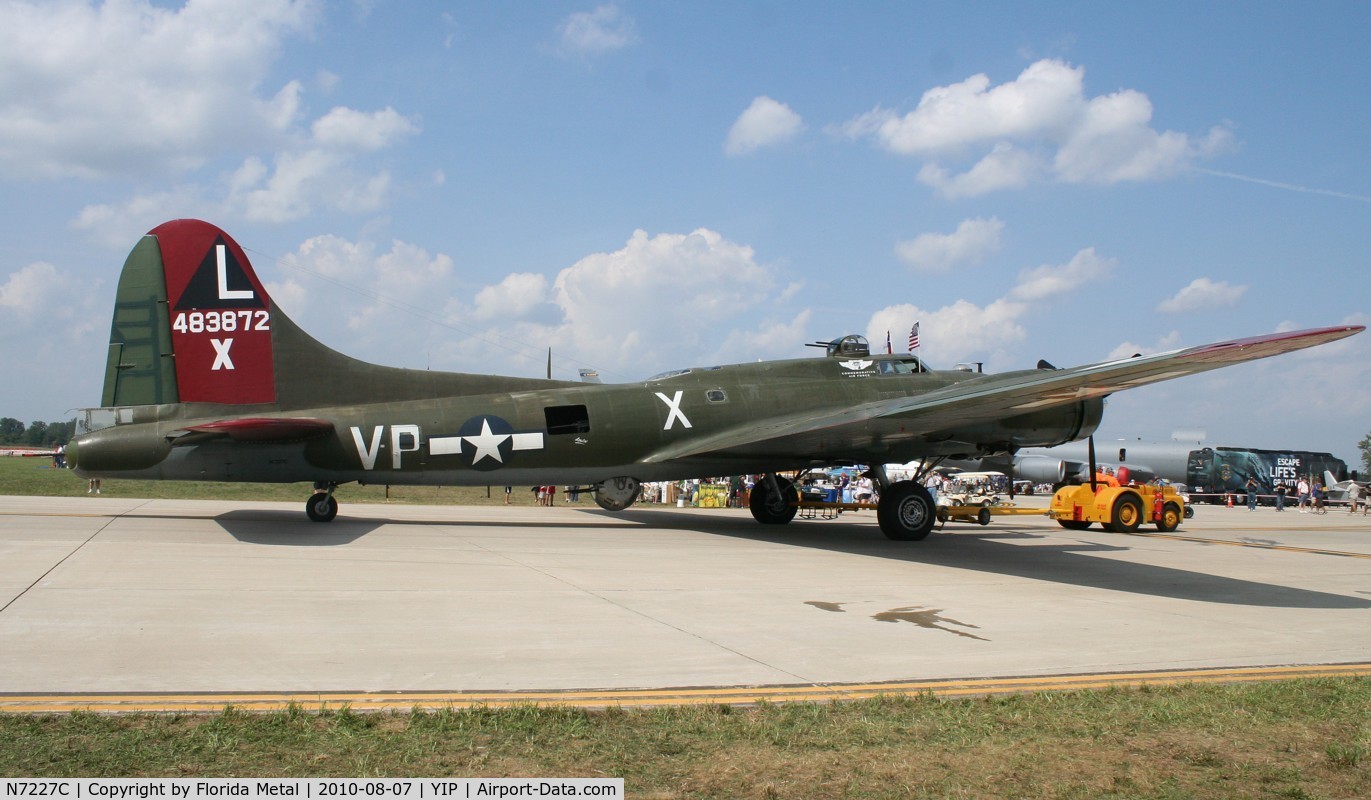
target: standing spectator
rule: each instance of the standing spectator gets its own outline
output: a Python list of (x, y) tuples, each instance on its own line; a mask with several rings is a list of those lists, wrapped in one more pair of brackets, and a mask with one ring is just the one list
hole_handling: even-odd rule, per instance
[(1300, 513), (1307, 513), (1307, 508), (1310, 498), (1309, 492), (1310, 488), (1306, 478), (1301, 477), (1297, 484), (1298, 505)]
[(1352, 480), (1347, 490), (1347, 494), (1350, 504), (1350, 508), (1349, 513), (1354, 514), (1357, 512), (1360, 502), (1362, 494), (1362, 489), (1360, 485)]
[(1258, 484), (1254, 476), (1250, 476), (1247, 480), (1245, 486), (1247, 498), (1248, 511), (1255, 511), (1257, 503), (1257, 494)]
[(1276, 511), (1283, 511), (1284, 507), (1285, 499), (1288, 489), (1284, 482), (1278, 482), (1275, 488), (1276, 502)]

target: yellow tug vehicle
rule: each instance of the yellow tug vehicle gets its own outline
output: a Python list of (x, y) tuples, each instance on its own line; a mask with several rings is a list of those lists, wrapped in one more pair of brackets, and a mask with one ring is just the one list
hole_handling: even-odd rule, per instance
[(1060, 488), (1053, 497), (1047, 514), (1065, 528), (1073, 530), (1085, 530), (1093, 523), (1100, 523), (1103, 528), (1121, 533), (1132, 533), (1144, 522), (1154, 523), (1159, 531), (1168, 532), (1176, 530), (1184, 517), (1184, 499), (1174, 488), (1169, 486), (1137, 485), (1112, 486), (1097, 482)]

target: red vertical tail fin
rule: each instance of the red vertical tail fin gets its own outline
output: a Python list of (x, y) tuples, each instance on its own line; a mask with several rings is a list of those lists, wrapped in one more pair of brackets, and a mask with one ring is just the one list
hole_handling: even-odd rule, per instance
[(192, 402), (241, 405), (274, 403), (277, 398), (272, 330), (273, 305), (242, 249), (227, 233), (204, 221), (183, 219), (162, 224), (148, 233), (130, 255), (120, 277), (102, 405), (115, 406)]

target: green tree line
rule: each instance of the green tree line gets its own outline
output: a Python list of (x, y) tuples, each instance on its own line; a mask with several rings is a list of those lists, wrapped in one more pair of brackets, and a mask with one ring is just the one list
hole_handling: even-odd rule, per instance
[(37, 446), (44, 447), (67, 443), (75, 433), (76, 420), (61, 422), (52, 422), (34, 421), (26, 426), (19, 420), (8, 417), (0, 417), (0, 444)]

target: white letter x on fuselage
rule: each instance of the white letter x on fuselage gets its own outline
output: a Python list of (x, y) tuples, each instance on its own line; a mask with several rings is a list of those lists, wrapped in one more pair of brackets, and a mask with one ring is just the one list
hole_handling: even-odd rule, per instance
[(683, 391), (677, 390), (672, 398), (669, 398), (664, 394), (660, 392), (655, 393), (657, 397), (663, 401), (669, 409), (669, 413), (666, 421), (663, 430), (670, 430), (673, 426), (674, 422), (679, 419), (685, 429), (693, 428), (691, 423), (682, 411), (679, 406), (682, 399)]

